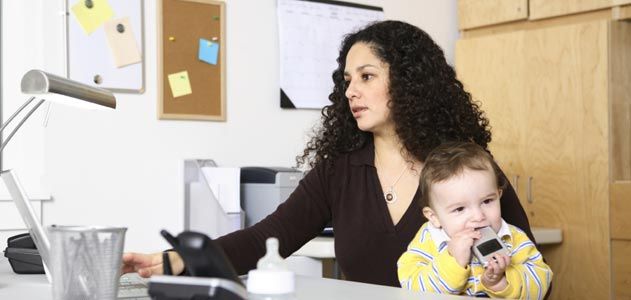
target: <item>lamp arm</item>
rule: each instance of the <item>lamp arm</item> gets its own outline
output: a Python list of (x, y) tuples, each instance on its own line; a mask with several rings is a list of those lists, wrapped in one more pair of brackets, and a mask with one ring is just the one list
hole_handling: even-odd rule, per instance
[[(13, 130), (2, 143), (0, 147), (0, 154), (5, 147), (14, 135), (29, 117), (46, 101), (42, 98), (20, 121)], [(27, 100), (27, 103), (18, 109), (18, 111), (12, 115), (6, 123), (0, 128), (0, 133), (12, 120), (12, 119), (30, 103), (34, 100), (35, 97), (30, 98), (32, 99)]]
[(11, 121), (23, 110), (35, 99), (34, 95), (33, 97), (31, 97), (16, 111), (12, 114), (9, 118), (0, 128), (0, 133), (4, 130)]

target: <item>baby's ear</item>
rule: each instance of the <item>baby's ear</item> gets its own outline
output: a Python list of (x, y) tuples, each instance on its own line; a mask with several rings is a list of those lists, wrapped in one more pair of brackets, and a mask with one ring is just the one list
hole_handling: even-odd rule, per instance
[(428, 206), (427, 206), (422, 209), (423, 214), (433, 226), (437, 228), (441, 228), (440, 222), (435, 212)]

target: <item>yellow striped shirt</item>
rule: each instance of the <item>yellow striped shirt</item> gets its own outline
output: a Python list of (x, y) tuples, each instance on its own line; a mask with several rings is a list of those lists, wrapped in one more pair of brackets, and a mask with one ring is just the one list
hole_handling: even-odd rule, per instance
[(436, 244), (430, 231), (435, 232), (436, 228), (427, 222), (423, 225), (397, 262), (398, 276), (401, 286), (410, 290), (461, 295), (475, 295), (486, 294), (491, 297), (522, 299), (543, 299), (550, 285), (553, 273), (548, 265), (544, 262), (541, 254), (533, 243), (521, 229), (503, 222), (509, 229), (510, 234), (505, 235), (501, 238), (510, 253), (511, 261), (505, 272), (508, 285), (503, 291), (491, 291), (482, 284), (481, 279), (484, 269), (481, 263), (472, 255), (472, 259), (468, 267), (464, 268), (457, 263), (454, 257), (447, 252), (447, 240)]

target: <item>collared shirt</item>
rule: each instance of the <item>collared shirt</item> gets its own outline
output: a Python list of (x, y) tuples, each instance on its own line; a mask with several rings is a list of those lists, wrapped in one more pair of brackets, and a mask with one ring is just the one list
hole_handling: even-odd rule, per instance
[(503, 221), (499, 234), (509, 251), (510, 259), (510, 264), (506, 269), (505, 274), (508, 285), (502, 291), (493, 291), (482, 284), (481, 277), (486, 269), (476, 258), (472, 258), (470, 264), (464, 267), (460, 265), (447, 249), (447, 242), (449, 238), (444, 231), (433, 226), (428, 222), (424, 224), (397, 262), (398, 276), (401, 286), (408, 289), (427, 292), (472, 295), (487, 295), (494, 298), (529, 299), (543, 299), (549, 287), (553, 275), (549, 266), (544, 262), (541, 254), (525, 233), (518, 228)]

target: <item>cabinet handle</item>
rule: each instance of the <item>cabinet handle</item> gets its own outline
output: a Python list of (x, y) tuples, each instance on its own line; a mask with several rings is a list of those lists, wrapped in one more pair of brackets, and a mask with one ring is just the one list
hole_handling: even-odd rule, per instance
[(528, 177), (527, 186), (527, 199), (528, 203), (532, 204), (534, 201), (532, 193), (532, 183), (534, 179), (532, 176), (530, 176)]
[(515, 192), (516, 195), (518, 195), (519, 187), (518, 183), (520, 176), (518, 175), (514, 175), (513, 178), (513, 188)]

